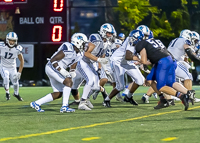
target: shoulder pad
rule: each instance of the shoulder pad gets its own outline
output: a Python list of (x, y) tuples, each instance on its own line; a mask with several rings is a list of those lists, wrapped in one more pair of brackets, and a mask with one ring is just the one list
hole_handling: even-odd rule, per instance
[(0, 42), (0, 46), (5, 46), (5, 44), (2, 40), (2, 42)]
[(115, 39), (115, 44), (121, 45), (122, 43), (123, 42), (119, 39)]
[(17, 45), (16, 48), (18, 50), (21, 52), (22, 52), (23, 48), (21, 45)]
[(185, 44), (189, 45), (190, 47), (191, 43), (189, 40), (185, 40)]
[(102, 41), (102, 39), (100, 35), (98, 34), (91, 34), (89, 37), (89, 41), (92, 42), (98, 41)]
[(69, 51), (71, 51), (69, 52), (74, 51), (73, 46), (71, 43), (66, 42), (62, 44), (60, 48), (61, 48), (61, 50), (65, 52)]

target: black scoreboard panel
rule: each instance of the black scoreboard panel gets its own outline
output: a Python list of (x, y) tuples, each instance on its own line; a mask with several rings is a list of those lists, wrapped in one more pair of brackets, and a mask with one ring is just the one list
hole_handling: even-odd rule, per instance
[[(47, 42), (52, 43), (68, 41), (69, 29), (67, 29), (69, 21), (68, 19), (67, 21), (67, 15), (68, 11), (67, 6), (69, 0), (0, 0), (0, 9), (1, 15), (8, 15), (12, 17), (12, 21), (13, 22), (8, 23), (7, 27), (9, 26), (13, 28), (12, 32), (13, 31), (16, 32), (19, 38), (19, 42), (39, 42), (43, 43)], [(1, 36), (3, 32), (5, 35), (5, 27), (6, 21), (2, 21), (0, 17), (0, 34)], [(4, 17), (6, 18), (10, 19), (9, 18), (5, 16)], [(4, 25), (4, 28), (1, 28), (1, 26), (3, 27)], [(12, 23), (12, 26), (10, 26), (11, 24)]]

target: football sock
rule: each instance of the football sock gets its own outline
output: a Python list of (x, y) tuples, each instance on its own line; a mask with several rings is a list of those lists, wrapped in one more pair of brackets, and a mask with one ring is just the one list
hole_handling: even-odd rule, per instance
[(39, 106), (45, 103), (53, 101), (53, 98), (50, 92), (49, 94), (48, 94), (45, 96), (35, 101), (37, 105), (38, 104)]
[(71, 88), (66, 86), (63, 88), (63, 102), (62, 106), (68, 106), (69, 97), (71, 92)]
[(130, 90), (127, 95), (128, 98), (131, 98), (133, 95), (133, 93), (130, 93)]
[(87, 99), (88, 96), (90, 91), (91, 91), (91, 86), (86, 84), (84, 87), (81, 101), (85, 101), (83, 100)]

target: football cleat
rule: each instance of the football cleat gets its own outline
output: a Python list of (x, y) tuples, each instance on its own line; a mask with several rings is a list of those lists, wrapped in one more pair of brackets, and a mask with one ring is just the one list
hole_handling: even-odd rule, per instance
[(138, 105), (138, 103), (132, 98), (134, 97), (128, 98), (128, 96), (125, 96), (124, 99), (125, 102), (129, 102), (133, 105)]
[(87, 106), (87, 102), (85, 101), (80, 101), (80, 103), (78, 107), (78, 109), (83, 110), (92, 110)]
[(31, 101), (30, 106), (36, 110), (38, 112), (44, 112), (44, 110), (42, 110), (40, 106), (37, 104), (35, 103), (37, 102), (32, 102)]
[(20, 101), (24, 101), (23, 100), (18, 93), (18, 95), (13, 94), (13, 96), (17, 98), (19, 102)]
[(180, 98), (185, 107), (185, 112), (188, 108), (189, 106), (189, 96), (187, 94), (183, 94), (183, 96), (182, 94)]
[(192, 105), (194, 105), (195, 95), (195, 90), (189, 90), (187, 93), (188, 97), (191, 101)]
[(200, 102), (200, 99), (199, 99), (195, 97), (194, 100), (195, 103)]
[(6, 93), (6, 99), (7, 101), (10, 100), (10, 94), (8, 93)]
[(165, 99), (160, 99), (160, 101), (159, 101), (157, 106), (154, 107), (154, 109), (159, 109), (169, 107), (169, 102)]
[(95, 91), (92, 96), (93, 96), (93, 98), (95, 101), (100, 91)]
[(175, 104), (174, 99), (168, 99), (167, 101), (170, 103), (168, 104), (174, 106)]
[(75, 109), (70, 108), (67, 106), (62, 106), (60, 110), (60, 113), (67, 112), (75, 112)]
[(90, 108), (94, 108), (93, 104), (91, 103), (89, 99), (87, 99), (86, 102), (87, 104), (86, 105)]
[(144, 103), (149, 103), (149, 96), (146, 94), (144, 94), (141, 99), (143, 102)]
[(154, 98), (157, 99), (158, 97), (157, 98), (157, 93), (155, 93), (157, 92), (153, 93)]
[(115, 99), (118, 101), (123, 103), (124, 101), (124, 100), (120, 94), (118, 97), (117, 95)]
[(106, 107), (111, 107), (110, 102), (110, 100), (106, 101), (105, 99), (103, 102), (103, 106)]
[(79, 105), (80, 101), (78, 102), (74, 101), (70, 103), (69, 106), (74, 105)]

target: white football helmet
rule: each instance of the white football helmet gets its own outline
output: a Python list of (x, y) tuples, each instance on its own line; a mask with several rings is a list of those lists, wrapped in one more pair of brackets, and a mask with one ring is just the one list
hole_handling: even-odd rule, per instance
[[(112, 39), (113, 36), (117, 35), (117, 34), (113, 25), (108, 23), (103, 24), (100, 28), (100, 31), (99, 32), (102, 37), (102, 38), (106, 38), (108, 40)], [(112, 34), (114, 35), (110, 37), (108, 37), (106, 35), (107, 31), (108, 32)]]
[(88, 39), (86, 35), (82, 33), (74, 33), (71, 38), (71, 44), (73, 44), (75, 46), (82, 52), (84, 48), (86, 42), (88, 42)]
[[(6, 36), (6, 45), (7, 43), (10, 48), (11, 48), (15, 46), (16, 44), (17, 46), (18, 37), (16, 33), (14, 32), (9, 32)], [(14, 44), (12, 44), (8, 41), (10, 40), (15, 41)]]
[(191, 36), (192, 44), (193, 45), (195, 46), (199, 41), (199, 34), (197, 32), (193, 31), (191, 31), (192, 33), (192, 38)]
[(184, 38), (190, 41), (191, 43), (192, 41), (191, 40), (192, 36), (192, 32), (190, 30), (186, 29), (184, 31), (183, 29), (180, 33), (180, 37)]
[(139, 26), (138, 26), (136, 30), (139, 30), (144, 33), (145, 39), (149, 39), (148, 38), (150, 34), (150, 29), (145, 25), (141, 25)]

